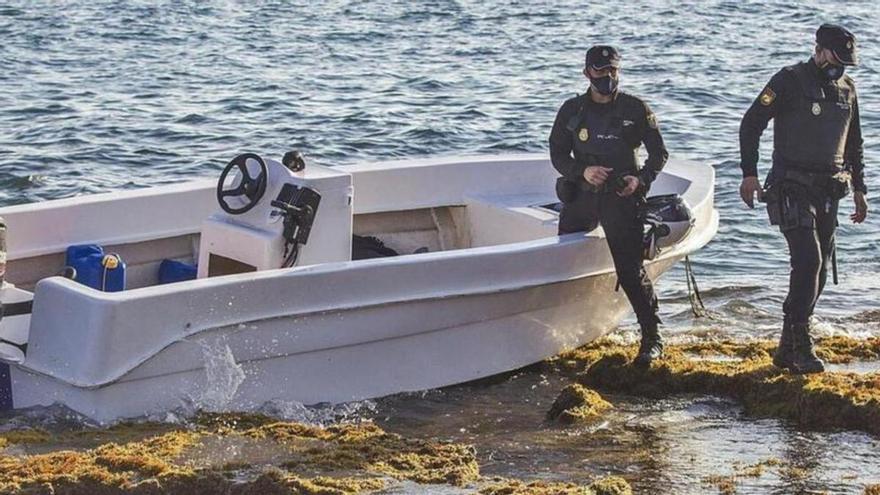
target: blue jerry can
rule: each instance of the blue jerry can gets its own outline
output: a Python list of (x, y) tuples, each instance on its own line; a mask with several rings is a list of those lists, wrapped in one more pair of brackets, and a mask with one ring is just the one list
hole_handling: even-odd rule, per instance
[(66, 265), (74, 268), (76, 272), (74, 280), (90, 287), (107, 292), (116, 292), (124, 290), (126, 265), (116, 253), (105, 254), (102, 247), (95, 245), (75, 245), (67, 248)]

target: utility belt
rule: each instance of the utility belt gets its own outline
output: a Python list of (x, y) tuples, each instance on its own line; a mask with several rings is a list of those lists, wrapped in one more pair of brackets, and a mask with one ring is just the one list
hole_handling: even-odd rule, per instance
[(773, 167), (767, 183), (783, 181), (798, 184), (808, 188), (815, 194), (826, 195), (835, 200), (843, 198), (850, 193), (851, 174), (848, 169), (839, 167), (839, 165), (830, 163), (820, 163), (806, 164), (802, 162), (789, 160), (774, 152)]
[(789, 169), (780, 174), (774, 174), (765, 186), (763, 200), (767, 206), (768, 215), (771, 225), (778, 225), (782, 233), (799, 227), (815, 229), (817, 216), (820, 209), (826, 213), (830, 212), (835, 203), (849, 192), (849, 173), (810, 172)]
[(789, 182), (801, 185), (814, 190), (826, 193), (831, 199), (838, 200), (848, 195), (850, 191), (851, 177), (850, 172), (845, 170), (836, 172), (809, 172), (801, 170), (786, 169), (783, 174), (783, 180)]

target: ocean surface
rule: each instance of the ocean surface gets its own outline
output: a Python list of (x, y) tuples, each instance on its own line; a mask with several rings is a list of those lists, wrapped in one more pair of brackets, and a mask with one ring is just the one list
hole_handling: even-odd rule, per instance
[[(777, 69), (809, 58), (816, 28), (823, 22), (842, 23), (857, 35), (862, 65), (848, 70), (859, 90), (869, 201), (880, 186), (880, 52), (876, 39), (880, 10), (873, 1), (824, 2), (686, 1), (605, 2), (485, 1), (172, 2), (77, 0), (59, 2), (5, 0), (0, 11), (0, 206), (215, 177), (232, 157), (247, 150), (278, 159), (286, 150), (301, 149), (310, 162), (332, 165), (443, 155), (547, 152), (547, 137), (559, 104), (587, 88), (582, 71), (584, 51), (593, 44), (614, 44), (622, 52), (622, 89), (644, 98), (656, 113), (672, 159), (688, 159), (714, 166), (717, 174), (716, 205), (721, 215), (721, 229), (711, 244), (693, 256), (697, 278), (710, 318), (692, 318), (682, 269), (676, 267), (657, 283), (666, 333), (679, 339), (775, 337), (781, 320), (780, 309), (787, 287), (788, 264), (784, 238), (768, 224), (765, 211), (747, 209), (739, 199), (738, 128), (743, 113)], [(817, 308), (817, 329), (824, 334), (880, 335), (880, 202), (873, 204), (866, 224), (851, 225), (852, 199), (842, 200), (839, 235), (840, 286), (829, 285)], [(734, 406), (685, 402), (669, 406), (674, 410), (706, 415), (718, 424), (739, 420)], [(744, 435), (768, 438), (789, 430), (764, 424), (745, 427)], [(401, 401), (385, 406), (405, 417), (424, 406)], [(768, 170), (772, 128), (762, 141), (761, 175)], [(868, 453), (877, 453), (877, 443), (859, 436)], [(674, 423), (694, 435), (692, 423), (677, 417)], [(465, 403), (473, 399), (464, 388), (453, 392)], [(632, 337), (635, 327), (630, 319), (621, 326)], [(815, 442), (834, 445), (835, 439), (820, 436)]]

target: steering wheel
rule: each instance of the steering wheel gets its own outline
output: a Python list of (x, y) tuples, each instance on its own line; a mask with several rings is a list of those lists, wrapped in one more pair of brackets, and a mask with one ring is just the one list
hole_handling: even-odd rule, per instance
[[(243, 153), (231, 160), (222, 171), (218, 182), (216, 194), (219, 205), (225, 212), (231, 215), (237, 215), (245, 213), (254, 207), (264, 195), (267, 184), (268, 170), (266, 164), (260, 156), (253, 153)], [(239, 183), (235, 188), (223, 189), (229, 173), (236, 169), (239, 171)], [(230, 197), (243, 197), (247, 199), (243, 207), (233, 208), (226, 200)], [(255, 160), (260, 166), (259, 175), (252, 177), (247, 165), (248, 160)]]

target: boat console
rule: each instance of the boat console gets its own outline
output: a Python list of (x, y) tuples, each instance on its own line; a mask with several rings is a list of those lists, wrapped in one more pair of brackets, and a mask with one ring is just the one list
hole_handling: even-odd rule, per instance
[(224, 168), (217, 185), (216, 193), (219, 209), (204, 222), (201, 229), (198, 268), (199, 278), (315, 264), (350, 260), (352, 227), (352, 182), (350, 174), (326, 167), (306, 164), (298, 152), (291, 152), (285, 155), (282, 163), (250, 153), (237, 156)]

